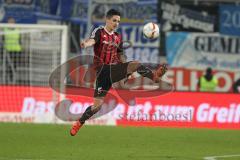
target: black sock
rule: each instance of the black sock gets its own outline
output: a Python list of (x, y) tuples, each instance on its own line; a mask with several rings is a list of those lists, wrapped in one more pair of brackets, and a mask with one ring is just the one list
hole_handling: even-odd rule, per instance
[(91, 106), (89, 106), (85, 111), (82, 116), (79, 120), (81, 124), (84, 124), (86, 120), (88, 120), (92, 115), (93, 117), (94, 113), (91, 109)]
[(145, 66), (142, 65), (137, 68), (137, 72), (143, 76), (144, 77), (146, 77), (152, 80), (153, 78), (153, 74), (152, 70), (148, 68)]

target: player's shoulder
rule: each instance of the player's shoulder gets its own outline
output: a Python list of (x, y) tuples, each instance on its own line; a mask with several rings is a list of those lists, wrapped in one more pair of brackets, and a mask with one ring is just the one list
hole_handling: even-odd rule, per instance
[(101, 31), (103, 28), (103, 26), (98, 26), (100, 27), (97, 27), (94, 29), (93, 30), (91, 33), (91, 34), (90, 38), (94, 38), (99, 36)]
[(94, 28), (93, 32), (95, 32), (100, 31), (104, 29), (104, 26), (99, 26), (95, 28)]

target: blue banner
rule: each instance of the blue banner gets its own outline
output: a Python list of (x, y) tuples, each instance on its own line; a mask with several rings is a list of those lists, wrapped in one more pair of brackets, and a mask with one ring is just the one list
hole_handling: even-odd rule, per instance
[(19, 1), (15, 0), (9, 1), (5, 1), (1, 0), (0, 3), (0, 21), (3, 22), (7, 22), (7, 19), (11, 17), (12, 18), (14, 18), (17, 23), (36, 23), (36, 17), (34, 12), (35, 10), (35, 0), (27, 0)]
[(206, 33), (172, 32), (168, 32), (167, 35), (166, 48), (168, 64), (173, 67), (183, 67), (196, 69), (200, 69), (210, 67), (220, 70), (234, 70), (239, 71), (240, 67), (240, 45), (239, 47), (240, 38), (235, 36), (229, 36), (223, 35), (216, 33)]
[(71, 16), (71, 14), (73, 6), (73, 0), (60, 0), (61, 3), (59, 12), (60, 12), (59, 15), (60, 16), (65, 20), (68, 20)]
[(16, 21), (16, 23), (36, 23), (36, 17), (34, 11), (31, 9), (20, 7), (6, 7), (5, 10), (5, 19), (2, 21), (7, 22), (8, 17), (13, 17)]
[(219, 9), (219, 13), (220, 17), (219, 19), (220, 33), (225, 34), (231, 35), (235, 35), (240, 36), (240, 6), (230, 5), (220, 5)]

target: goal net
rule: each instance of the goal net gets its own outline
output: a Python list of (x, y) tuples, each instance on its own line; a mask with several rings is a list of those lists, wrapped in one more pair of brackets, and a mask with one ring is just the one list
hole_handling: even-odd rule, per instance
[(21, 122), (54, 122), (55, 119), (54, 110), (55, 103), (64, 97), (53, 91), (49, 86), (49, 77), (52, 71), (58, 66), (66, 61), (67, 57), (67, 37), (67, 26), (59, 25), (40, 25), (6, 24), (0, 24), (0, 92), (0, 121)]

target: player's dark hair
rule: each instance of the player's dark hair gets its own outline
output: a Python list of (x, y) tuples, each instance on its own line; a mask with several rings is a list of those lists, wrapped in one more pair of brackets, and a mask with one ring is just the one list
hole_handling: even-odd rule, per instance
[(114, 9), (110, 9), (106, 14), (106, 18), (110, 18), (115, 15), (120, 16), (121, 16), (120, 12)]

